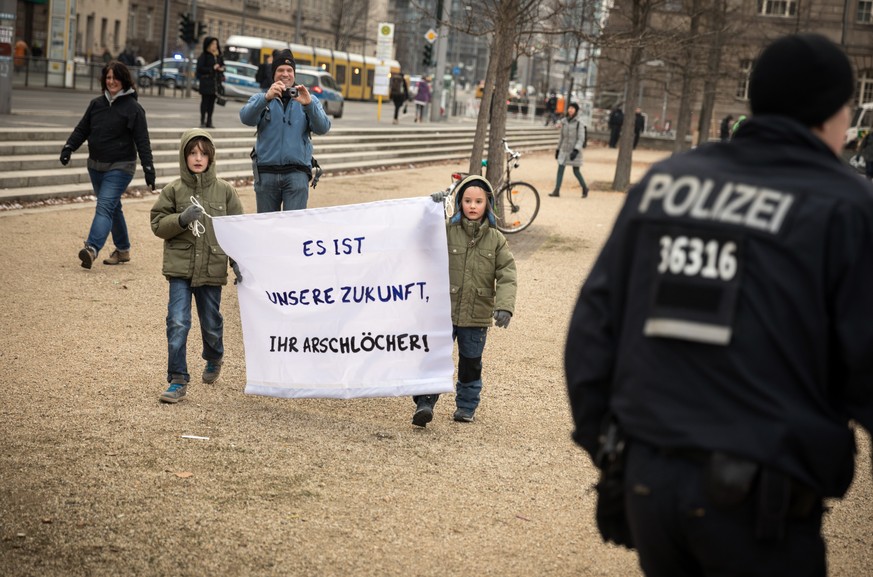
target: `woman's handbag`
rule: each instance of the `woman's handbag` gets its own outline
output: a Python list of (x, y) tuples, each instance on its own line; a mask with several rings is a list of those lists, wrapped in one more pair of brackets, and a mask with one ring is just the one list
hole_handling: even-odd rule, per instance
[(225, 106), (227, 102), (226, 98), (225, 98), (221, 96), (217, 96), (216, 99), (216, 104), (220, 106)]

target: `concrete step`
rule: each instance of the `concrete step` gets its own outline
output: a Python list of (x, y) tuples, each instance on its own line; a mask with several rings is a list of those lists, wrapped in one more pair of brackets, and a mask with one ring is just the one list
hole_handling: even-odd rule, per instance
[[(331, 131), (328, 135), (316, 137), (314, 153), (326, 174), (378, 167), (449, 161), (469, 157), (475, 132), (472, 126), (437, 126), (426, 129), (407, 130), (397, 129), (350, 129)], [(63, 167), (58, 161), (58, 155), (69, 132), (64, 131), (63, 139), (54, 141), (42, 138), (24, 138), (18, 130), (18, 140), (0, 140), (0, 203), (9, 204), (57, 198), (72, 198), (93, 195), (86, 167), (87, 149), (85, 145), (74, 154), (70, 165)], [(211, 131), (215, 136), (219, 157), (219, 176), (231, 181), (251, 180), (252, 172), (249, 154), (254, 143), (254, 135), (250, 128)], [(178, 177), (178, 142), (183, 130), (161, 129), (150, 132), (159, 188)], [(507, 128), (507, 138), (513, 147), (522, 150), (554, 149), (558, 136), (554, 129)], [(145, 187), (141, 168), (137, 165), (137, 171), (131, 184), (132, 189)]]

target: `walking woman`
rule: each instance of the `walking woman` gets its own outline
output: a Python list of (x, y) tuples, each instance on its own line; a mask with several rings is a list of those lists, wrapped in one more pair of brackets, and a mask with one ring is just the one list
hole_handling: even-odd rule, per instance
[(100, 82), (104, 93), (91, 101), (84, 115), (66, 142), (60, 155), (60, 161), (64, 166), (69, 163), (73, 152), (88, 140), (88, 153), (87, 168), (97, 201), (95, 213), (87, 240), (78, 255), (83, 268), (90, 269), (111, 232), (115, 250), (103, 262), (109, 266), (130, 261), (130, 242), (127, 226), (122, 210), (121, 197), (134, 177), (138, 152), (147, 185), (154, 191), (156, 178), (145, 112), (138, 102), (129, 70), (124, 64), (113, 60), (103, 68)]
[(555, 188), (548, 196), (559, 197), (565, 166), (573, 166), (573, 173), (582, 188), (582, 197), (587, 198), (589, 189), (581, 173), (580, 168), (582, 164), (582, 150), (587, 144), (587, 130), (577, 116), (579, 107), (577, 103), (569, 103), (567, 114), (560, 122), (560, 139), (555, 153), (555, 157), (558, 163), (558, 167)]
[(201, 95), (200, 114), (200, 128), (214, 128), (212, 118), (217, 96), (223, 93), (222, 84), (225, 67), (218, 40), (214, 37), (209, 36), (204, 39), (203, 50), (198, 58), (196, 72), (199, 82), (199, 91)]

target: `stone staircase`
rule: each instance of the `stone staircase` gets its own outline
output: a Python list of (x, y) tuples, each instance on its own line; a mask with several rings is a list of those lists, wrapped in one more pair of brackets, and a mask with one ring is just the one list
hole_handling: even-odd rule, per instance
[[(335, 128), (327, 135), (314, 137), (314, 154), (326, 174), (364, 169), (459, 160), (470, 156), (475, 130), (473, 126), (434, 125), (411, 128)], [(26, 133), (13, 129), (0, 129), (0, 205), (33, 202), (56, 198), (72, 198), (91, 195), (92, 190), (86, 167), (87, 143), (74, 153), (69, 166), (62, 166), (57, 158), (71, 129), (38, 129)], [(254, 129), (240, 128), (211, 130), (217, 149), (219, 176), (227, 180), (252, 179), (250, 152), (254, 143)], [(158, 188), (179, 177), (178, 149), (182, 129), (157, 129), (150, 130)], [(511, 147), (522, 151), (554, 149), (559, 134), (552, 128), (526, 125), (510, 126), (506, 129), (506, 137)], [(145, 187), (142, 171), (137, 162), (137, 172), (130, 188)]]

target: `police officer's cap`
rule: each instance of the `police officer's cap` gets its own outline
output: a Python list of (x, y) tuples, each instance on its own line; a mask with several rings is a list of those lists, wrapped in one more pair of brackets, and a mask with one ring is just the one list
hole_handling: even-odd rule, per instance
[(817, 126), (829, 118), (851, 99), (854, 92), (853, 68), (843, 50), (826, 37), (816, 34), (805, 33), (780, 38), (765, 48), (755, 64), (750, 77), (749, 94), (752, 115), (781, 115), (791, 117), (808, 126)]

